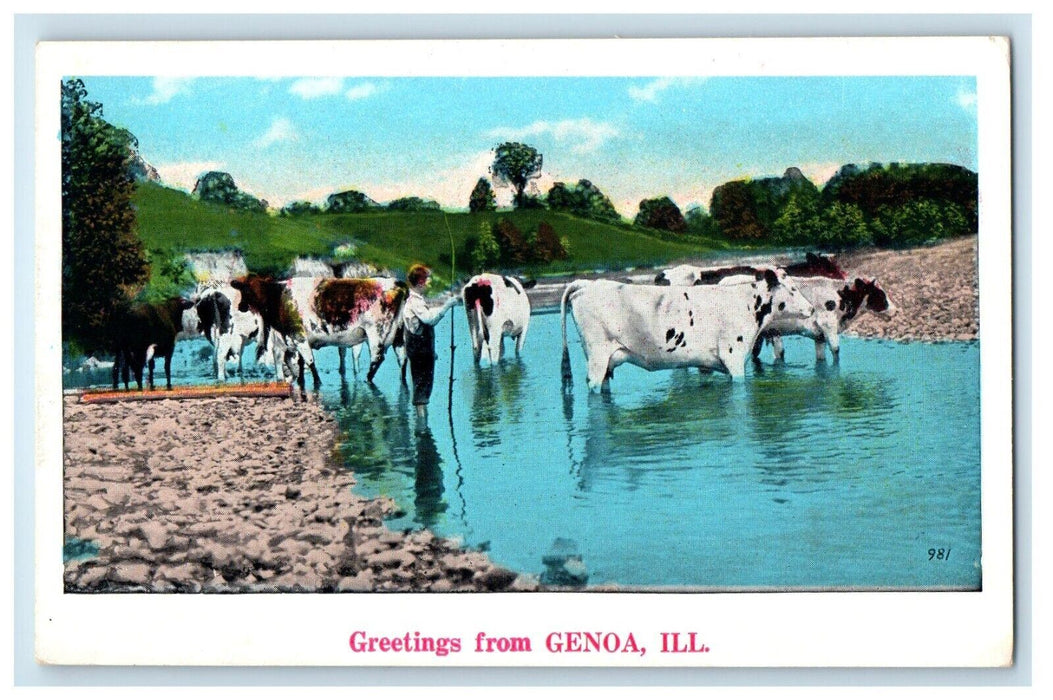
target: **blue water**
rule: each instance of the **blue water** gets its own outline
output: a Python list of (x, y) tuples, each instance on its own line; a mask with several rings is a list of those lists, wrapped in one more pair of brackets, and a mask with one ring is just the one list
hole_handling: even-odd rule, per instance
[[(508, 358), (496, 367), (473, 368), (463, 315), (457, 314), (452, 410), (448, 410), (450, 320), (438, 327), (436, 381), (427, 420), (418, 419), (390, 355), (371, 387), (348, 371), (348, 383), (340, 382), (336, 349), (322, 349), (317, 356), (323, 382), (321, 397), (344, 429), (340, 452), (356, 476), (360, 493), (394, 497), (402, 512), (388, 523), (392, 528), (426, 528), (488, 551), (492, 560), (513, 570), (542, 574), (542, 557), (563, 546), (580, 554), (590, 585), (617, 584), (627, 587), (718, 588), (980, 589), (979, 345), (975, 343), (901, 343), (843, 338), (840, 366), (816, 365), (811, 340), (787, 338), (785, 364), (773, 365), (766, 349), (761, 370), (748, 369), (744, 383), (684, 370), (650, 373), (628, 365), (617, 368), (609, 395), (587, 392), (583, 351), (572, 323), (568, 326), (574, 380), (569, 395), (561, 391), (559, 314), (534, 315), (522, 359)], [(179, 344), (174, 366), (176, 383), (208, 379), (207, 344), (191, 341)], [(71, 373), (83, 382), (102, 380)]]

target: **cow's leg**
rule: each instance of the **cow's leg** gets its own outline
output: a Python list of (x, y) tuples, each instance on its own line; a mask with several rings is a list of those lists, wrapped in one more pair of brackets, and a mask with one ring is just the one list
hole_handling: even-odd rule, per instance
[(526, 321), (524, 321), (521, 332), (519, 334), (516, 338), (516, 355), (519, 356), (524, 345), (527, 332), (529, 325), (529, 316)]
[(114, 357), (114, 362), (111, 373), (112, 373), (112, 379), (113, 389), (117, 390), (119, 387), (120, 360), (121, 354), (119, 350)]
[(773, 349), (774, 359), (775, 361), (780, 362), (784, 361), (784, 349), (782, 337), (779, 335), (773, 335), (771, 339)]
[(815, 350), (816, 362), (819, 363), (825, 362), (825, 341), (822, 339), (815, 339)]
[(148, 387), (150, 391), (154, 391), (154, 366), (155, 364), (153, 356), (148, 361), (147, 365), (148, 367)]
[(756, 363), (760, 364), (760, 355), (762, 350), (763, 344), (763, 336), (758, 335), (754, 343), (751, 354), (752, 360)]
[(172, 390), (171, 375), (171, 371), (172, 353), (164, 355), (164, 365), (166, 380), (166, 390)]
[(826, 337), (831, 350), (833, 364), (839, 364), (839, 334), (831, 334)]
[(613, 354), (613, 348), (604, 346), (603, 348), (596, 348), (592, 353), (587, 356), (587, 384), (590, 391), (595, 391), (600, 390), (605, 382), (607, 382), (610, 365), (610, 360)]
[(408, 358), (404, 345), (394, 347), (395, 356), (400, 367), (401, 384), (407, 387), (406, 377), (408, 365)]
[[(339, 375), (342, 380), (346, 378), (346, 347), (341, 344), (338, 348), (339, 365), (338, 368)], [(353, 355), (353, 365), (355, 358), (353, 353)], [(355, 367), (356, 371), (357, 367)]]
[(366, 342), (368, 346), (371, 358), (370, 366), (367, 375), (367, 382), (372, 383), (375, 375), (383, 361), (386, 349), (379, 335), (374, 328), (366, 329)]
[[(298, 353), (303, 361), (305, 361), (311, 372), (312, 376), (314, 389), (317, 390), (321, 387), (321, 381), (311, 347), (306, 340), (295, 344)], [(304, 373), (301, 371), (301, 379)]]

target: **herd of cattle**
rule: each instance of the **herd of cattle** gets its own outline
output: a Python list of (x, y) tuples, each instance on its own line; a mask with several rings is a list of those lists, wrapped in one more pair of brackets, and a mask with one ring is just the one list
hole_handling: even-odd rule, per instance
[[(848, 275), (829, 257), (808, 254), (804, 262), (784, 266), (742, 266), (703, 268), (683, 265), (660, 272), (651, 284), (598, 280), (576, 280), (567, 285), (560, 300), (564, 379), (571, 377), (566, 335), (566, 313), (571, 310), (586, 354), (588, 388), (597, 390), (612, 378), (615, 367), (626, 362), (651, 370), (691, 367), (742, 377), (748, 357), (756, 361), (765, 338), (772, 343), (776, 359), (782, 359), (781, 335), (801, 335), (814, 339), (817, 361), (823, 361), (828, 344), (836, 362), (839, 352), (839, 333), (864, 310), (885, 316), (893, 312), (892, 302), (875, 281), (859, 278), (847, 282)], [(391, 278), (294, 277), (280, 280), (249, 273), (230, 281), (201, 284), (190, 300), (180, 298), (132, 307), (117, 324), (112, 384), (116, 390), (121, 377), (127, 390), (131, 373), (142, 390), (144, 368), (152, 390), (155, 358), (163, 358), (167, 387), (171, 389), (171, 359), (177, 339), (203, 336), (212, 345), (215, 377), (224, 382), (228, 362), (237, 361), (240, 373), (243, 351), (250, 342), (256, 342), (256, 360), (272, 366), (277, 380), (303, 383), (308, 370), (318, 388), (320, 381), (313, 352), (325, 346), (339, 347), (341, 376), (345, 371), (345, 350), (351, 347), (354, 371), (357, 375), (361, 347), (367, 345), (371, 360), (366, 379), (372, 381), (388, 349), (393, 347), (405, 381), (402, 308), (409, 292), (404, 282)], [(461, 289), (475, 361), (500, 361), (506, 336), (514, 340), (517, 354), (521, 351), (530, 322), (531, 306), (526, 290), (534, 285), (499, 274), (481, 274), (470, 279)]]

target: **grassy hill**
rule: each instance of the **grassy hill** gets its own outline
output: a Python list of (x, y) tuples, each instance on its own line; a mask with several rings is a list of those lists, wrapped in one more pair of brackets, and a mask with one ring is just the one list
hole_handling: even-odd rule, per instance
[[(523, 232), (535, 230), (541, 220), (550, 223), (557, 236), (569, 242), (570, 259), (524, 270), (533, 275), (540, 275), (654, 264), (728, 248), (726, 242), (645, 232), (627, 225), (610, 225), (544, 210), (513, 211), (492, 213), (380, 212), (353, 214), (324, 214), (283, 217), (239, 211), (195, 200), (185, 193), (150, 183), (141, 183), (135, 197), (140, 236), (149, 250), (177, 254), (190, 251), (240, 249), (250, 270), (281, 273), (298, 254), (329, 258), (337, 246), (353, 243), (357, 259), (402, 272), (412, 263), (421, 261), (433, 268), (440, 283), (449, 282), (450, 235), (460, 257), (466, 240), (500, 217), (508, 218)], [(468, 260), (457, 258), (457, 277), (468, 274)]]

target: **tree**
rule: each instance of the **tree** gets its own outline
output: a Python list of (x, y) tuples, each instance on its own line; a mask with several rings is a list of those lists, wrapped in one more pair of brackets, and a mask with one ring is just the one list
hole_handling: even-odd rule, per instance
[(491, 169), (495, 178), (511, 185), (515, 188), (514, 204), (518, 208), (524, 205), (524, 193), (528, 182), (539, 177), (542, 166), (542, 156), (534, 147), (516, 142), (505, 142), (497, 147), (494, 151), (495, 155)]
[(816, 241), (820, 230), (820, 222), (817, 201), (814, 197), (791, 195), (772, 227), (772, 240), (777, 243), (785, 245), (806, 245)]
[(138, 236), (132, 199), (134, 184), (130, 169), (138, 143), (129, 132), (115, 127), (104, 120), (102, 104), (87, 100), (87, 92), (81, 79), (70, 79), (61, 84), (61, 162), (63, 258), (62, 263), (62, 327), (64, 339), (75, 343), (81, 351), (111, 350), (112, 325), (116, 316), (147, 280), (149, 269), (143, 246)]
[(496, 196), (488, 179), (480, 177), (470, 195), (469, 202), (469, 212), (481, 212), (496, 211)]
[(501, 255), (501, 250), (489, 224), (484, 223), (480, 225), (480, 232), (478, 238), (474, 242), (468, 254), (472, 264), (472, 269), (476, 272), (481, 272), (489, 270), (499, 263)]
[(321, 208), (314, 204), (308, 201), (299, 200), (291, 203), (283, 207), (280, 211), (280, 216), (295, 216), (316, 214), (321, 213)]
[(418, 212), (429, 211), (442, 211), (439, 203), (433, 200), (425, 200), (419, 197), (412, 196), (397, 199), (388, 203), (387, 208), (390, 211)]
[(549, 209), (553, 211), (567, 211), (575, 216), (610, 223), (618, 222), (621, 218), (608, 197), (601, 192), (593, 183), (586, 179), (580, 179), (576, 185), (568, 186), (562, 182), (556, 182), (549, 191), (547, 199)]
[(327, 199), (327, 211), (330, 213), (358, 213), (381, 208), (376, 202), (363, 193), (355, 190), (349, 190), (330, 195)]
[(545, 221), (541, 221), (534, 236), (534, 244), (533, 248), (534, 258), (536, 262), (546, 263), (567, 258), (567, 253), (561, 241), (557, 236), (552, 226)]
[(676, 204), (667, 196), (642, 200), (639, 206), (639, 211), (634, 222), (637, 226), (665, 230), (677, 233), (683, 233), (687, 227), (684, 218)]
[(266, 210), (266, 202), (256, 198), (249, 194), (239, 191), (230, 173), (215, 171), (209, 171), (198, 179), (192, 192), (196, 196), (203, 201), (248, 211), (262, 212)]
[(854, 204), (847, 204), (836, 202), (822, 212), (820, 218), (818, 232), (813, 241), (826, 246), (842, 248), (850, 248), (873, 243), (873, 237), (860, 208)]
[(689, 209), (684, 215), (687, 232), (696, 235), (711, 236), (716, 233), (716, 223), (713, 218), (702, 206), (696, 206)]
[(531, 253), (522, 234), (512, 221), (502, 217), (497, 220), (493, 225), (492, 231), (500, 250), (500, 263), (506, 266), (511, 267), (525, 264), (530, 261)]
[(729, 239), (749, 241), (761, 238), (766, 234), (757, 214), (755, 203), (747, 181), (732, 181), (719, 186), (714, 190), (711, 200), (710, 211), (721, 233)]

